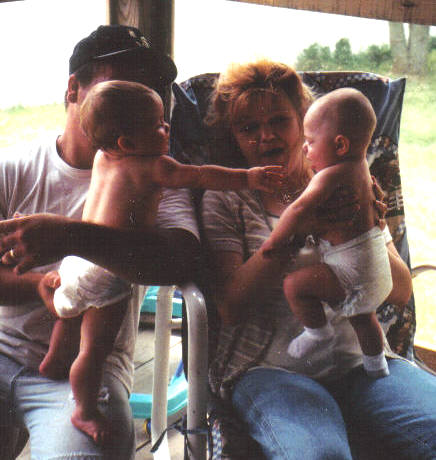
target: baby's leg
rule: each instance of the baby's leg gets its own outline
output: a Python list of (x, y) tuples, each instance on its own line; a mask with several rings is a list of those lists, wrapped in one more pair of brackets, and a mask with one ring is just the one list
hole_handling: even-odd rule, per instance
[(50, 340), (49, 349), (39, 367), (39, 372), (44, 376), (55, 380), (66, 379), (69, 373), (71, 365), (79, 350), (81, 317), (67, 319), (57, 319), (53, 328)]
[(330, 268), (325, 264), (316, 264), (308, 266), (291, 273), (285, 278), (283, 286), (285, 295), (292, 311), (303, 324), (305, 328), (304, 332), (294, 339), (290, 344), (288, 349), (288, 353), (295, 358), (300, 358), (322, 346), (333, 337), (333, 328), (326, 320), (325, 314), (321, 302), (323, 301), (334, 304), (344, 299), (345, 294), (337, 278)]
[(110, 434), (110, 428), (107, 421), (99, 411), (97, 407), (97, 403), (105, 359), (112, 350), (125, 313), (128, 301), (127, 300), (98, 309), (92, 307), (84, 313), (82, 321), (80, 351), (71, 368), (70, 375), (70, 380), (76, 404), (76, 408), (72, 415), (72, 423), (79, 429), (92, 437), (97, 444), (104, 444)]
[(363, 353), (363, 362), (364, 368), (368, 375), (375, 378), (383, 377), (389, 375), (389, 371), (386, 359), (384, 354), (383, 337), (383, 333), (375, 312), (358, 315), (348, 318), (356, 333)]

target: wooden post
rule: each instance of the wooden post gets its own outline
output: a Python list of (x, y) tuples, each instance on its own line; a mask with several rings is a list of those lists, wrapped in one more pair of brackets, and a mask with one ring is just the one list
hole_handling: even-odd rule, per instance
[[(107, 23), (114, 24), (128, 25), (136, 27), (142, 31), (152, 47), (159, 51), (172, 57), (174, 53), (174, 0), (107, 0)], [(166, 118), (169, 119), (171, 104), (171, 90), (169, 87), (164, 96), (164, 102), (166, 109)]]

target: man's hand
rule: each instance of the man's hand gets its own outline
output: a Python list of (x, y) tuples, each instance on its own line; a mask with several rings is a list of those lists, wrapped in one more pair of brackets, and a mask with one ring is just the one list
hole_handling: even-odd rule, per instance
[[(333, 228), (345, 228), (353, 225), (360, 208), (356, 195), (351, 190), (346, 187), (338, 187), (335, 191), (322, 206), (317, 209), (316, 213), (313, 217), (314, 223), (320, 234), (324, 230)], [(375, 211), (377, 215), (377, 224), (382, 230), (386, 224), (385, 217), (387, 206), (383, 201), (384, 193), (374, 177), (372, 175), (374, 199), (373, 203)], [(318, 225), (316, 222), (318, 219)]]
[(271, 193), (275, 192), (281, 188), (286, 177), (286, 170), (283, 166), (273, 165), (274, 166), (256, 167), (251, 168), (247, 171), (248, 177), (248, 188), (258, 190), (265, 191)]
[(52, 214), (36, 214), (31, 216), (20, 217), (0, 222), (0, 253), (3, 262), (11, 265), (15, 265), (14, 272), (18, 274), (24, 273), (34, 267), (48, 264), (59, 260), (68, 254), (69, 242), (69, 234), (67, 228), (67, 224), (71, 220), (65, 217)]
[(38, 285), (38, 291), (41, 298), (47, 308), (52, 315), (56, 318), (59, 318), (55, 309), (53, 299), (55, 290), (60, 286), (61, 280), (58, 271), (50, 271), (43, 276)]

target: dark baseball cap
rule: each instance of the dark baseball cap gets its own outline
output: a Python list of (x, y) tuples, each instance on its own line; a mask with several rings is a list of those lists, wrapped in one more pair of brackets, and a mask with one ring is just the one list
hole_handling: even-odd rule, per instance
[(109, 58), (115, 56), (130, 58), (134, 59), (135, 64), (139, 67), (146, 68), (148, 73), (153, 73), (158, 80), (163, 84), (171, 83), (177, 77), (177, 69), (174, 63), (170, 57), (151, 48), (148, 42), (140, 30), (134, 27), (119, 25), (101, 25), (87, 37), (78, 42), (75, 47), (69, 61), (69, 73), (70, 75), (77, 71), (80, 67), (90, 62)]

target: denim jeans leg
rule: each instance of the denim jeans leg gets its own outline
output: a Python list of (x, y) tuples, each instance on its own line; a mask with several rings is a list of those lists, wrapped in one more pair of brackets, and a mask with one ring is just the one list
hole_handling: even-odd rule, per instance
[(4, 355), (0, 354), (0, 460), (12, 460), (16, 458), (24, 447), (28, 437), (27, 431), (23, 425), (19, 423), (15, 416), (14, 406), (12, 397), (15, 380), (23, 369), (21, 365)]
[(355, 446), (354, 453), (356, 459), (385, 460), (436, 460), (436, 377), (404, 360), (394, 359), (389, 361), (390, 375), (385, 378), (374, 380), (368, 377), (361, 369), (353, 375), (349, 383), (350, 392), (347, 404), (349, 413), (345, 416), (350, 428), (350, 436)]
[[(4, 426), (0, 426), (0, 460), (15, 460), (21, 452), (25, 446), (28, 438), (27, 430), (23, 427), (20, 427), (12, 425), (8, 425)], [(1, 407), (1, 401), (0, 404)]]
[(135, 436), (132, 416), (128, 400), (128, 393), (124, 386), (114, 377), (107, 374), (104, 383), (108, 390), (106, 400), (99, 404), (100, 410), (110, 419), (114, 432), (109, 445), (104, 449), (100, 449), (91, 439), (72, 425), (70, 418), (75, 406), (71, 393), (71, 388), (68, 381), (54, 381), (45, 378), (36, 374), (24, 374), (17, 378), (15, 388), (15, 397), (17, 409), (29, 430), (32, 459), (39, 460), (61, 460), (74, 458), (76, 460), (133, 460), (135, 451)]
[(283, 460), (288, 459), (303, 460), (352, 460), (345, 424), (337, 403), (323, 387), (308, 377), (277, 369), (258, 368), (247, 372), (236, 384), (233, 392), (232, 403), (238, 415), (245, 423), (250, 434), (260, 445), (267, 459)]

